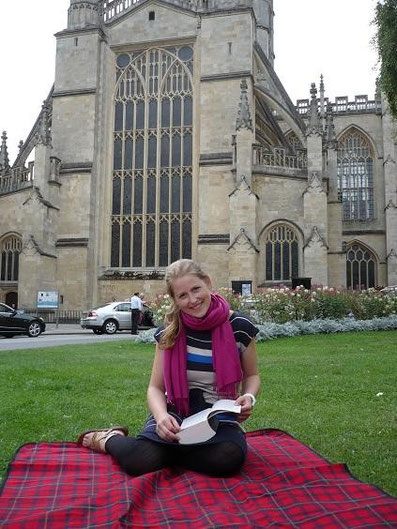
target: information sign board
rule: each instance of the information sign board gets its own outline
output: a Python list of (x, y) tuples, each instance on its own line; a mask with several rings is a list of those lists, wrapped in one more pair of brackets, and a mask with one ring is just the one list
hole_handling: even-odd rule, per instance
[(37, 294), (37, 308), (59, 308), (59, 298), (58, 291), (38, 291)]

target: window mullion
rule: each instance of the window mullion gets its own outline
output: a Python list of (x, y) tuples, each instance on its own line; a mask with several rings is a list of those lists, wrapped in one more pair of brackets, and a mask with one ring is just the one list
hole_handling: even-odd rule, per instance
[(276, 278), (276, 252), (274, 246), (274, 241), (271, 241), (272, 245), (272, 280), (274, 281)]
[(148, 219), (147, 204), (148, 196), (147, 198), (148, 187), (147, 183), (148, 175), (148, 131), (149, 109), (149, 103), (148, 84), (150, 64), (150, 53), (148, 50), (142, 59), (145, 61), (146, 70), (145, 83), (142, 88), (143, 88), (144, 116), (144, 127), (143, 144), (144, 148), (143, 157), (143, 199), (142, 216), (143, 220), (142, 227), (142, 266), (146, 268), (147, 227)]
[[(160, 81), (157, 84), (157, 92), (156, 96), (157, 104), (157, 113), (156, 142), (156, 187), (155, 222), (155, 267), (159, 267), (160, 257), (160, 204), (161, 182), (161, 128), (161, 104)], [(160, 54), (157, 62), (158, 66), (158, 71), (160, 71)]]

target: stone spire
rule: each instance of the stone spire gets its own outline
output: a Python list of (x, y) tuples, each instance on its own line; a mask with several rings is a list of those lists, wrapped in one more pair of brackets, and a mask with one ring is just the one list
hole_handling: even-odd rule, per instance
[(380, 78), (378, 77), (376, 78), (375, 87), (375, 101), (379, 103), (381, 103), (381, 98), (382, 100), (381, 93), (380, 82)]
[(6, 131), (3, 131), (3, 133), (1, 137), (2, 141), (0, 149), (0, 170), (6, 171), (10, 166), (9, 165), (9, 160), (7, 144), (7, 136)]
[(251, 118), (247, 90), (248, 92), (247, 80), (243, 79), (240, 84), (241, 93), (239, 106), (237, 118), (236, 123), (236, 129), (237, 131), (243, 128), (253, 131), (252, 119)]
[(320, 78), (320, 112), (321, 122), (323, 130), (325, 129), (325, 113), (326, 115), (325, 108), (325, 96), (324, 98), (325, 92), (325, 88), (323, 75), (321, 73)]
[(325, 93), (324, 78), (322, 74), (321, 73), (320, 78), (320, 99), (324, 100), (324, 91)]
[(329, 102), (327, 106), (326, 119), (325, 136), (325, 140), (327, 148), (336, 149), (337, 146), (335, 129), (333, 113), (332, 104)]
[(311, 94), (310, 108), (308, 113), (309, 117), (309, 121), (307, 131), (307, 136), (313, 133), (322, 134), (322, 129), (320, 121), (320, 116), (318, 111), (318, 107), (317, 90), (315, 83), (312, 83), (310, 92)]
[(46, 101), (44, 101), (42, 107), (40, 117), (39, 128), (37, 134), (37, 144), (47, 145), (45, 146), (51, 145), (50, 123), (49, 120), (49, 109)]

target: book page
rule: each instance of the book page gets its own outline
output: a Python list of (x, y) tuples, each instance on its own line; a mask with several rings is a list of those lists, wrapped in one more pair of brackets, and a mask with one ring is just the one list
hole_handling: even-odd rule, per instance
[(199, 423), (206, 422), (207, 422), (207, 419), (211, 412), (212, 412), (213, 408), (209, 408), (201, 411), (183, 420), (180, 426), (181, 426), (181, 430), (191, 427)]
[(226, 399), (222, 399), (218, 401), (210, 408), (205, 409), (183, 420), (181, 424), (181, 430), (188, 428), (196, 424), (206, 422), (208, 418), (213, 416), (218, 413), (225, 412), (240, 413), (241, 409), (241, 406), (237, 406), (234, 404), (235, 400)]
[(206, 419), (204, 421), (196, 424), (184, 430), (178, 431), (179, 444), (194, 444), (206, 441), (210, 439), (215, 435), (216, 431), (212, 429), (210, 425)]
[(205, 409), (183, 420), (180, 426), (181, 430), (178, 432), (179, 442), (181, 444), (192, 444), (206, 441), (215, 435), (216, 431), (209, 423), (209, 418), (221, 413), (240, 413), (241, 407), (234, 404), (235, 400), (222, 399), (218, 401), (210, 408)]
[(235, 405), (235, 400), (225, 399), (221, 399), (214, 403), (214, 404), (211, 409), (211, 412), (216, 411), (223, 411), (227, 412), (240, 413), (241, 409), (241, 405)]

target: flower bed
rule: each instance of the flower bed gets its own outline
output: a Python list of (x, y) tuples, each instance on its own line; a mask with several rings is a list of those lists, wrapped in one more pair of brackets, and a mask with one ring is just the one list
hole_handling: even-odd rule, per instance
[[(284, 287), (263, 290), (259, 293), (246, 297), (235, 295), (231, 289), (223, 288), (219, 289), (219, 293), (225, 297), (233, 310), (242, 312), (250, 316), (260, 330), (256, 340), (261, 341), (284, 336), (295, 336), (301, 334), (308, 334), (397, 329), (397, 295), (385, 295), (374, 289), (370, 289), (362, 291), (354, 291), (324, 287), (316, 287), (309, 291), (303, 288), (291, 289)], [(164, 316), (170, 305), (170, 297), (166, 294), (157, 296), (150, 306), (154, 314), (155, 322), (160, 326), (164, 320)], [(153, 342), (153, 331), (151, 330), (140, 334), (139, 340), (145, 342)]]
[(320, 319), (326, 319), (335, 320), (350, 317), (360, 320), (368, 320), (397, 314), (397, 295), (385, 295), (374, 289), (359, 291), (344, 290), (327, 287), (319, 287), (309, 290), (299, 287), (294, 290), (285, 287), (277, 289), (265, 289), (260, 292), (249, 297), (235, 296), (230, 289), (221, 289), (220, 293), (226, 297), (234, 310), (239, 310), (248, 314), (258, 324), (266, 322), (272, 322), (281, 324), (298, 320), (309, 321)]
[[(320, 319), (334, 320), (352, 317), (358, 320), (368, 320), (397, 314), (397, 295), (385, 295), (374, 289), (370, 289), (362, 291), (356, 291), (337, 289), (326, 287), (319, 287), (309, 290), (298, 288), (294, 290), (285, 287), (276, 289), (264, 289), (259, 293), (246, 297), (235, 295), (231, 289), (225, 288), (219, 289), (219, 293), (225, 297), (234, 311), (240, 311), (247, 314), (258, 324), (270, 322), (281, 324), (298, 320), (308, 321)], [(164, 320), (165, 314), (170, 305), (169, 295), (157, 295), (150, 307), (153, 311), (156, 323), (161, 324)]]

